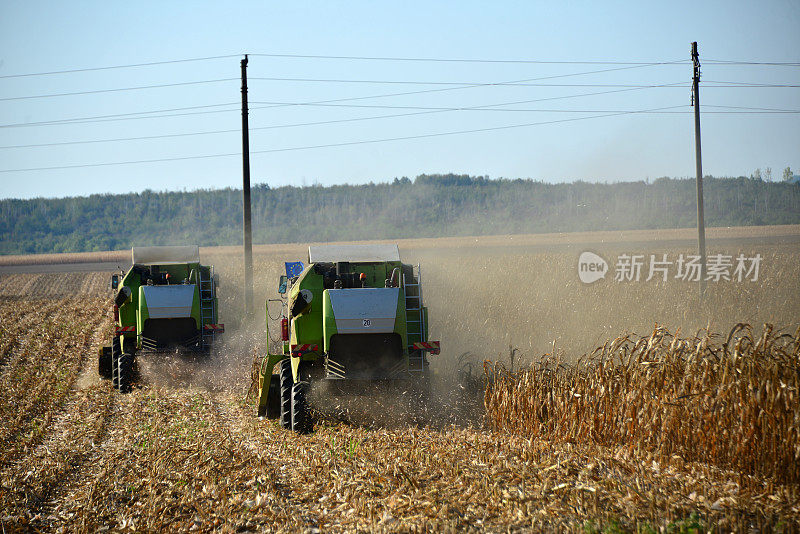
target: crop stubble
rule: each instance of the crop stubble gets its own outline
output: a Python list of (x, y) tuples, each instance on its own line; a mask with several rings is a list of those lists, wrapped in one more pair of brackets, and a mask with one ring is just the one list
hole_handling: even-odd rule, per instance
[[(211, 378), (174, 385), (153, 380), (125, 396), (114, 394), (107, 383), (77, 379), (97, 371), (93, 347), (109, 333), (109, 304), (103, 292), (107, 277), (78, 281), (79, 276), (11, 275), (0, 277), (0, 359), (3, 387), (1, 515), (4, 528), (86, 531), (106, 526), (116, 530), (225, 531), (268, 528), (274, 530), (434, 530), (582, 529), (588, 519), (599, 527), (616, 522), (628, 530), (646, 522), (656, 527), (684, 520), (694, 511), (705, 524), (741, 530), (754, 526), (798, 525), (797, 484), (757, 469), (749, 471), (684, 454), (663, 455), (654, 444), (635, 446), (612, 439), (552, 439), (552, 432), (513, 428), (485, 430), (480, 426), (394, 427), (323, 422), (312, 436), (298, 437), (252, 415), (253, 408), (243, 402), (253, 347), (264, 345), (263, 311), (239, 323), (233, 311), (242, 304), (234, 279), (242, 272), (238, 259), (225, 255), (210, 259), (222, 273), (223, 313), (235, 341), (225, 347), (238, 361), (219, 381)], [(701, 309), (691, 298), (695, 287), (649, 284), (572, 286), (575, 275), (571, 254), (491, 255), (468, 249), (442, 255), (423, 247), (409, 254), (423, 263), (427, 304), (431, 307), (432, 331), (440, 333), (448, 354), (439, 369), (453, 369), (458, 354), (471, 352), (475, 360), (505, 358), (509, 344), (526, 349), (525, 359), (554, 350), (565, 362), (594, 342), (627, 330), (650, 331), (658, 313), (690, 331), (715, 313), (716, 324), (772, 318), (787, 324), (797, 320), (797, 251), (763, 249), (766, 264), (775, 268), (759, 287), (725, 286), (710, 295), (713, 306)], [(278, 255), (256, 254), (256, 292), (258, 301), (274, 293), (273, 283), (285, 260), (302, 258), (302, 247), (288, 247)], [(23, 282), (48, 294), (50, 299), (31, 300), (7, 276), (23, 276)], [(60, 286), (67, 282), (88, 293), (83, 299), (63, 299)], [(570, 327), (581, 342), (569, 343)], [(709, 432), (715, 431), (713, 418), (705, 420)]]

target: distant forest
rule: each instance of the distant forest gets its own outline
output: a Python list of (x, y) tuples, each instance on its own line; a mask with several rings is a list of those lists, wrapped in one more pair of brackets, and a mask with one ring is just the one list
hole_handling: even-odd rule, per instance
[[(556, 184), (526, 179), (489, 179), (483, 176), (423, 174), (412, 180), (403, 176), (391, 182), (360, 185), (275, 187), (257, 183), (252, 189), (253, 243), (271, 243), (556, 232), (690, 227), (696, 225), (695, 180), (662, 177), (650, 182), (588, 183), (583, 181)], [(13, 254), (92, 251), (126, 249), (134, 245), (194, 243), (204, 246), (242, 244), (242, 195), (241, 190), (229, 189), (182, 192), (156, 192), (148, 189), (140, 193), (55, 199), (0, 200), (0, 254)], [(800, 224), (800, 184), (765, 182), (758, 178), (708, 178), (704, 180), (706, 226)]]

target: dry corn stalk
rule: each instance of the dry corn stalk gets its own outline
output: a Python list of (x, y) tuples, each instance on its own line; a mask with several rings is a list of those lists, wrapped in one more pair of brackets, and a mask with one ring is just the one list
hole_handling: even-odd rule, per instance
[(776, 332), (768, 323), (757, 337), (749, 325), (740, 323), (725, 338), (707, 333), (690, 338), (677, 338), (658, 325), (648, 337), (636, 339), (626, 335), (602, 346), (573, 365), (565, 365), (557, 359), (547, 358), (516, 374), (492, 368), (485, 393), (486, 418), (491, 427), (528, 435), (572, 442), (592, 441), (604, 445), (623, 445), (634, 451), (668, 458), (679, 456), (686, 461), (699, 461), (747, 474), (764, 475), (785, 483), (800, 483), (800, 329), (794, 334)]

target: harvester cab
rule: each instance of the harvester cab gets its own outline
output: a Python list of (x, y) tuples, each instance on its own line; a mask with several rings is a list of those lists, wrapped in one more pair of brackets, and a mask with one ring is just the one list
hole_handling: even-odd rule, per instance
[(201, 265), (198, 246), (167, 246), (163, 247), (133, 247), (132, 252), (132, 267), (123, 275), (112, 275), (111, 284), (114, 295), (113, 308), (115, 327), (112, 344), (101, 348), (99, 354), (99, 375), (112, 379), (113, 385), (122, 392), (130, 391), (136, 355), (143, 353), (180, 350), (207, 353), (220, 333), (224, 332), (224, 325), (218, 323), (217, 296), (217, 283), (212, 266)]
[[(283, 426), (302, 433), (311, 430), (309, 391), (320, 386), (331, 396), (358, 394), (369, 383), (389, 384), (424, 394), (429, 377), (428, 354), (439, 354), (439, 341), (429, 341), (427, 310), (423, 303), (420, 267), (402, 263), (397, 245), (323, 245), (309, 247), (308, 265), (296, 262), (286, 264), (287, 275), (281, 277), (278, 286), (281, 306), (279, 350), (271, 354), (269, 348), (260, 365), (258, 415), (280, 419)], [(267, 321), (270, 330), (268, 308)]]

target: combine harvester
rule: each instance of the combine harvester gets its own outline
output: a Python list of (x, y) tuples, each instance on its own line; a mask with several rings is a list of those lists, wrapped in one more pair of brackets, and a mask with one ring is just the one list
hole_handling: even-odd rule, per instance
[[(280, 324), (282, 352), (274, 354), (267, 353), (260, 366), (259, 381), (258, 415), (279, 418), (282, 426), (300, 433), (311, 432), (313, 425), (310, 409), (314, 402), (329, 403), (337, 397), (361, 394), (374, 384), (391, 385), (424, 403), (427, 397), (430, 370), (427, 353), (439, 354), (440, 342), (428, 340), (427, 309), (423, 304), (420, 269), (401, 262), (397, 245), (328, 245), (309, 247), (308, 265), (304, 267), (300, 262), (286, 264), (287, 275), (280, 276), (281, 311)], [(324, 391), (325, 395), (309, 396), (317, 387)], [(324, 411), (328, 406), (314, 405)]]
[(133, 247), (132, 252), (132, 267), (124, 276), (112, 275), (111, 288), (116, 291), (113, 307), (115, 330), (111, 345), (99, 349), (99, 375), (111, 380), (115, 388), (124, 393), (130, 391), (133, 378), (135, 360), (138, 354), (168, 351), (207, 353), (215, 341), (217, 334), (224, 332), (224, 325), (218, 324), (216, 280), (211, 266), (200, 265), (198, 246), (165, 246), (161, 247)]

